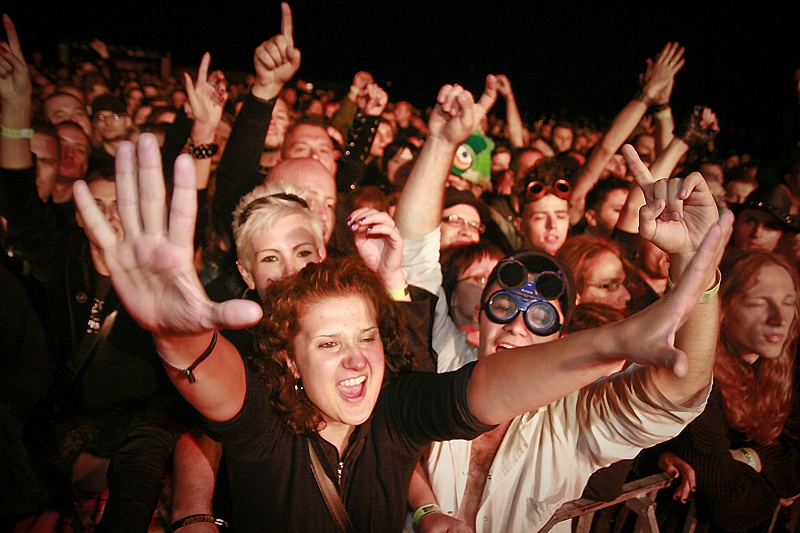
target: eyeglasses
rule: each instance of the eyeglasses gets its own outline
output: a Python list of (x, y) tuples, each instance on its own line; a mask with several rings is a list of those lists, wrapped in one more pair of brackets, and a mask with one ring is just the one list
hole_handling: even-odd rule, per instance
[(242, 211), (239, 217), (238, 226), (242, 226), (249, 218), (253, 212), (267, 205), (273, 205), (274, 203), (273, 198), (297, 203), (303, 207), (309, 209), (308, 203), (301, 197), (295, 194), (283, 192), (279, 192), (271, 195), (263, 196), (257, 198), (250, 202)]
[(533, 181), (528, 184), (526, 188), (526, 203), (537, 201), (550, 192), (559, 198), (564, 199), (568, 199), (571, 191), (571, 187), (570, 183), (563, 179), (559, 179), (551, 186), (546, 185), (540, 181)]
[(476, 231), (482, 235), (485, 231), (485, 225), (477, 221), (471, 220), (467, 220), (457, 215), (453, 214), (446, 217), (441, 218), (441, 222), (453, 226), (460, 228)]
[(497, 268), (498, 281), (503, 288), (491, 295), (487, 301), (481, 304), (481, 308), (487, 313), (487, 317), (495, 323), (506, 324), (515, 320), (519, 313), (523, 313), (524, 321), (528, 330), (538, 336), (548, 336), (559, 331), (561, 327), (560, 317), (557, 309), (550, 301), (559, 298), (565, 291), (564, 279), (560, 272), (546, 271), (535, 275), (531, 281), (526, 267), (518, 261), (509, 259), (501, 262)]
[(457, 279), (457, 282), (460, 283), (466, 281), (470, 281), (482, 287), (486, 284), (488, 278), (484, 275), (475, 275), (473, 276), (469, 276)]
[(118, 122), (122, 118), (119, 114), (113, 113), (115, 114), (99, 114), (94, 117), (95, 120), (99, 122), (104, 122), (113, 120), (114, 122)]
[(622, 281), (612, 281), (602, 284), (584, 282), (584, 285), (597, 288), (603, 290), (611, 292), (615, 292), (619, 290), (623, 286), (624, 282)]

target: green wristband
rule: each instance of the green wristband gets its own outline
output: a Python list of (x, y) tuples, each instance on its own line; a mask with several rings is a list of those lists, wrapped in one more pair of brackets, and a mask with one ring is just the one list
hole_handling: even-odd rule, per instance
[[(710, 289), (704, 292), (699, 302), (701, 304), (707, 304), (718, 292), (720, 288), (721, 280), (722, 276), (720, 271), (721, 270), (717, 269), (716, 276), (716, 282), (714, 286)], [(670, 290), (674, 289), (675, 285), (673, 281), (668, 277), (668, 286)]]
[(414, 512), (412, 520), (414, 528), (417, 529), (419, 528), (419, 524), (422, 518), (428, 514), (436, 512), (441, 512), (440, 508), (437, 504), (433, 503), (420, 506)]

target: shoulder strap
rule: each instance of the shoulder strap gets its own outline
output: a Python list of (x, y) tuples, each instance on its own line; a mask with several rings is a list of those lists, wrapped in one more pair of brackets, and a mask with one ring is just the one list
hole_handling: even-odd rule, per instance
[(68, 387), (71, 389), (76, 385), (91, 362), (94, 358), (98, 350), (104, 343), (114, 323), (118, 313), (118, 308), (112, 311), (104, 320), (99, 331), (94, 337), (90, 345), (82, 355), (84, 356), (78, 362), (77, 367)]
[(311, 439), (307, 439), (313, 473), (328, 508), (336, 522), (337, 530), (342, 533), (352, 533), (354, 529), (348, 515), (343, 503), (333, 483), (326, 474), (313, 446)]

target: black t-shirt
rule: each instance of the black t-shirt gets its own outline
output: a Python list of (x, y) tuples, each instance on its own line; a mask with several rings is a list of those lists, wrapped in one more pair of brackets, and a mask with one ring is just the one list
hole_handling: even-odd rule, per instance
[(233, 503), (233, 523), (236, 531), (266, 532), (271, 531), (336, 532), (336, 527), (312, 473), (307, 445), (310, 438), (328, 475), (336, 485), (356, 531), (401, 532), (406, 515), (408, 486), (415, 466), (425, 446), (434, 441), (457, 439), (472, 439), (491, 428), (480, 423), (468, 409), (467, 390), (474, 363), (453, 372), (443, 374), (416, 372), (406, 373), (382, 390), (371, 419), (353, 432), (341, 466), (341, 484), (337, 474), (340, 459), (336, 448), (316, 434), (307, 437), (295, 434), (280, 419), (271, 404), (267, 389), (258, 377), (248, 374), (246, 399), (241, 410), (232, 420), (222, 423), (206, 421), (206, 431), (214, 439), (222, 442), (225, 452)]

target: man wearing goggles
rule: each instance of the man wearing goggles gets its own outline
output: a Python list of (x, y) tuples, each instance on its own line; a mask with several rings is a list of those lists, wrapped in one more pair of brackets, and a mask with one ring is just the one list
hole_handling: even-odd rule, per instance
[[(640, 234), (670, 254), (670, 274), (685, 298), (672, 291), (633, 317), (602, 327), (560, 337), (553, 307), (562, 323), (574, 303), (570, 280), (561, 294), (556, 278), (571, 278), (547, 253), (526, 251), (498, 264), (489, 277), (473, 321), (480, 335), (478, 350), (466, 345), (464, 335), (449, 321), (441, 284), (437, 246), (444, 186), (451, 154), (470, 133), (480, 117), (492, 106), (495, 80), (489, 75), (486, 91), (477, 104), (460, 86), (444, 86), (429, 124), (430, 133), (398, 204), (394, 217), (405, 240), (403, 261), (409, 282), (439, 295), (432, 332), (438, 372), (453, 370), (478, 359), (501, 365), (523, 365), (532, 357), (543, 365), (541, 378), (529, 383), (525, 398), (547, 396), (546, 406), (507, 420), (498, 419), (496, 428), (471, 441), (435, 442), (424, 459), (409, 489), (410, 514), (406, 530), (429, 531), (468, 527), (480, 531), (539, 531), (563, 503), (579, 497), (592, 473), (617, 461), (634, 457), (640, 450), (672, 438), (703, 410), (710, 387), (719, 318), (714, 271), (732, 229), (731, 213), (720, 214), (701, 174), (656, 182), (630, 145), (622, 148), (631, 172), (647, 200), (640, 219)], [(568, 186), (549, 176), (526, 189), (526, 209), (548, 200), (562, 201), (564, 229), (561, 241), (551, 222), (543, 225), (557, 247), (566, 239)], [(663, 69), (683, 53), (670, 43), (658, 57), (653, 68)], [(620, 361), (603, 356), (609, 349), (636, 363), (612, 376)], [(672, 312), (687, 313), (666, 332), (662, 331)], [(570, 522), (558, 524), (552, 531), (570, 531)], [(687, 291), (696, 282), (696, 293)], [(505, 398), (512, 405), (519, 398)]]

